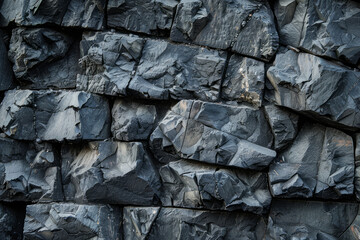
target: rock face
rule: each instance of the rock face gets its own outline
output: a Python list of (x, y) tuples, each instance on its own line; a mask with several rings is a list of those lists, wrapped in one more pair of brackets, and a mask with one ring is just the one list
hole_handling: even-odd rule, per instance
[(66, 146), (62, 147), (62, 177), (64, 188), (64, 192), (66, 200), (75, 201), (80, 203), (87, 202), (97, 202), (117, 204), (151, 205), (156, 203), (158, 198), (160, 186), (160, 180), (148, 154), (141, 143), (111, 142), (90, 142), (81, 149), (76, 147)]
[(360, 201), (360, 133), (356, 134), (356, 140), (355, 157), (355, 167), (356, 165), (355, 174), (355, 183), (354, 181), (355, 187), (355, 191), (357, 200)]
[(0, 30), (0, 72), (1, 76), (0, 83), (0, 92), (3, 91), (5, 91), (11, 89), (14, 85), (13, 78), (13, 74), (11, 70), (11, 66), (9, 61), (8, 58), (8, 54), (3, 38), (2, 32)]
[(315, 124), (306, 124), (301, 130), (292, 145), (280, 154), (275, 162), (269, 166), (269, 177), (272, 193), (274, 196), (290, 198), (305, 198), (314, 197), (328, 199), (336, 199), (345, 197), (353, 194), (354, 190), (354, 148), (352, 138), (339, 130)]
[(358, 102), (360, 98), (359, 91), (360, 72), (348, 70), (347, 68), (336, 65), (328, 61), (310, 54), (302, 53), (298, 54), (290, 50), (277, 54), (274, 66), (269, 68), (267, 75), (272, 84), (275, 89), (275, 100), (278, 105), (290, 108), (331, 124), (335, 126), (351, 130), (360, 129), (360, 110)]
[(275, 2), (275, 13), (279, 27), (280, 41), (285, 44), (287, 44), (304, 49), (316, 55), (324, 56), (342, 60), (355, 65), (359, 63), (360, 55), (360, 31), (356, 24), (360, 15), (360, 3), (350, 0), (335, 0), (330, 3), (325, 0), (280, 0)]
[(4, 240), (13, 240), (22, 239), (22, 232), (24, 223), (23, 221), (25, 217), (25, 207), (21, 206), (21, 207), (18, 206), (1, 203), (0, 206), (0, 238)]
[(95, 95), (83, 92), (47, 91), (13, 90), (8, 91), (0, 107), (0, 128), (8, 136), (16, 139), (33, 140), (37, 139), (42, 140), (53, 140), (58, 141), (84, 139), (92, 140), (109, 138), (110, 132), (110, 111), (107, 100)]
[(75, 239), (73, 240), (88, 239), (98, 240), (107, 239), (121, 239), (121, 234), (120, 230), (121, 222), (121, 211), (118, 207), (106, 205), (80, 205), (69, 203), (57, 204), (59, 203), (54, 203), (50, 204), (39, 204), (27, 206), (24, 230), (24, 239), (28, 240), (33, 239), (44, 239), (48, 240), (57, 239)]
[(170, 206), (190, 208), (201, 208), (219, 210), (241, 210), (251, 212), (258, 214), (263, 214), (267, 212), (271, 202), (271, 196), (267, 186), (266, 174), (260, 173), (245, 172), (240, 170), (218, 169), (218, 168), (185, 161), (175, 161), (164, 166), (160, 169), (160, 173), (164, 190), (162, 197), (162, 202), (164, 206)]
[(278, 47), (278, 35), (275, 26), (272, 12), (269, 5), (266, 1), (248, 0), (223, 1), (221, 0), (181, 0), (177, 8), (175, 19), (171, 32), (171, 39), (180, 42), (188, 42), (220, 49), (230, 49), (235, 52), (245, 55), (268, 60), (274, 55)]
[[(173, 107), (152, 134), (150, 140), (154, 154), (163, 162), (167, 162), (178, 157), (198, 161), (222, 165), (234, 166), (242, 168), (259, 170), (267, 167), (272, 160), (276, 156), (276, 152), (270, 149), (266, 148), (272, 145), (272, 135), (264, 116), (261, 111), (248, 107), (238, 107), (197, 101), (183, 100)], [(256, 128), (259, 123), (263, 128)]]
[(107, 23), (109, 27), (111, 27), (149, 34), (161, 34), (167, 32), (169, 32), (171, 27), (175, 10), (178, 3), (178, 0), (126, 0), (121, 1), (115, 0), (109, 0), (107, 7)]
[(263, 239), (264, 233), (264, 222), (262, 217), (251, 214), (238, 212), (231, 213), (225, 212), (216, 212), (185, 209), (173, 208), (143, 207), (124, 207), (124, 238), (138, 240), (147, 239), (151, 240), (160, 239), (202, 239), (206, 240), (215, 239), (251, 239), (258, 240)]

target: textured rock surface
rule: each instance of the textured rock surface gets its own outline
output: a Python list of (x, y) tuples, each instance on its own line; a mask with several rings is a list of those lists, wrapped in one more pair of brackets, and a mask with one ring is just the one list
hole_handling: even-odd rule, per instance
[(314, 124), (306, 124), (301, 130), (292, 145), (280, 154), (275, 162), (269, 166), (269, 178), (273, 196), (292, 198), (298, 197), (303, 198), (315, 197), (329, 199), (335, 199), (345, 197), (354, 193), (354, 148), (352, 138), (344, 133), (338, 130)]
[(277, 54), (274, 66), (269, 68), (267, 75), (275, 89), (275, 100), (277, 104), (286, 107), (296, 110), (314, 117), (318, 120), (329, 122), (336, 126), (341, 126), (348, 129), (360, 128), (360, 110), (358, 102), (360, 99), (360, 84), (358, 84), (360, 80), (360, 72), (348, 70), (347, 68), (336, 65), (328, 61), (310, 54), (302, 53), (298, 54), (290, 50)]
[(180, 42), (188, 42), (220, 49), (231, 49), (235, 52), (246, 55), (268, 60), (274, 55), (278, 47), (278, 35), (275, 26), (272, 12), (269, 5), (266, 1), (246, 0), (225, 1), (219, 0), (182, 0), (178, 6), (173, 26), (171, 32), (171, 39)]
[(357, 133), (355, 139), (356, 143), (355, 152), (355, 164), (356, 168), (355, 171), (355, 180), (354, 185), (355, 183), (355, 191), (357, 200), (360, 201), (360, 133)]
[(350, 0), (337, 0), (330, 2), (323, 0), (280, 0), (275, 2), (275, 13), (279, 27), (280, 41), (285, 44), (287, 44), (307, 50), (314, 54), (344, 60), (353, 64), (358, 64), (360, 57), (360, 31), (358, 27), (358, 21), (360, 14), (360, 3)]
[(124, 207), (124, 238), (140, 240), (145, 239), (202, 239), (206, 240), (215, 239), (254, 239), (263, 239), (265, 223), (262, 217), (247, 213), (236, 212), (232, 213), (195, 210), (174, 208), (142, 207)]
[(121, 211), (118, 207), (106, 205), (80, 205), (69, 203), (64, 203), (60, 204), (56, 203), (50, 204), (39, 204), (27, 206), (24, 230), (24, 239), (42, 239), (46, 240), (59, 239), (72, 239), (76, 240), (85, 239), (99, 240), (106, 239), (121, 239), (121, 234), (120, 230), (121, 222)]
[(14, 85), (13, 78), (13, 74), (11, 70), (11, 66), (9, 61), (8, 58), (8, 52), (5, 45), (2, 32), (0, 30), (0, 73), (1, 77), (0, 82), (0, 92), (3, 91), (11, 89)]
[(111, 142), (92, 142), (87, 144), (82, 148), (75, 147), (65, 145), (62, 149), (62, 176), (65, 198), (68, 200), (79, 202), (97, 202), (118, 204), (150, 205), (157, 202), (160, 186), (160, 180), (148, 154), (141, 143)]
[(0, 207), (0, 238), (4, 240), (13, 240), (22, 239), (22, 232), (24, 223), (25, 213), (25, 207), (23, 206), (6, 204), (1, 202)]

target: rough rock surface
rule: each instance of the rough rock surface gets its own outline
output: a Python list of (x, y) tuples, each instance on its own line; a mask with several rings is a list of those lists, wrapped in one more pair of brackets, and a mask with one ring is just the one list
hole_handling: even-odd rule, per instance
[(247, 213), (235, 212), (231, 213), (227, 212), (220, 212), (196, 210), (173, 208), (145, 207), (125, 207), (123, 215), (124, 219), (124, 238), (127, 239), (141, 240), (146, 239), (152, 240), (159, 239), (201, 239), (205, 240), (218, 239), (230, 240), (231, 239), (247, 239), (258, 240), (263, 239), (265, 232), (264, 233), (265, 224), (262, 217)]
[(24, 223), (25, 213), (25, 206), (13, 205), (8, 204), (4, 203), (0, 203), (0, 239), (5, 240), (18, 240), (22, 239), (22, 232)]
[(118, 204), (151, 205), (157, 203), (160, 186), (160, 180), (149, 156), (141, 143), (113, 142), (92, 142), (85, 145), (83, 148), (67, 146), (62, 147), (62, 176), (65, 198), (69, 200), (81, 203), (86, 202), (96, 202)]
[(304, 49), (314, 54), (343, 60), (350, 63), (355, 64), (359, 63), (360, 55), (360, 30), (358, 26), (360, 14), (360, 3), (352, 0), (336, 0), (329, 2), (326, 0), (280, 0), (275, 2), (275, 13), (279, 27), (280, 41), (283, 43)]
[[(355, 191), (357, 200), (360, 201), (360, 133), (357, 134), (355, 139), (356, 143), (355, 152), (355, 167), (356, 165), (355, 174), (355, 183), (354, 181), (355, 187)], [(359, 231), (360, 233), (360, 230)]]
[(110, 27), (126, 29), (127, 30), (149, 34), (161, 34), (164, 32), (169, 32), (172, 25), (174, 13), (179, 0), (124, 0), (120, 1), (116, 0), (109, 0), (107, 7), (107, 25)]
[(271, 202), (271, 197), (267, 183), (266, 174), (260, 173), (247, 172), (240, 170), (220, 169), (213, 166), (202, 165), (198, 163), (193, 163), (181, 160), (180, 161), (172, 162), (160, 168), (160, 174), (164, 188), (162, 198), (162, 202), (164, 206), (169, 206), (191, 208), (201, 208), (219, 210), (241, 210), (251, 212), (258, 214), (263, 214), (267, 212)]
[(220, 49), (231, 49), (235, 52), (246, 55), (267, 60), (271, 59), (278, 47), (278, 35), (275, 26), (272, 12), (267, 1), (257, 0), (236, 0), (232, 1), (214, 0), (182, 0), (178, 6), (173, 26), (171, 32), (171, 39), (180, 42), (188, 42)]
[(11, 72), (11, 67), (10, 63), (8, 59), (8, 52), (5, 45), (2, 32), (0, 30), (0, 73), (1, 77), (0, 82), (0, 92), (3, 91), (9, 90), (10, 89), (14, 86), (13, 75), (12, 70)]
[(24, 240), (37, 239), (42, 239), (46, 240), (61, 239), (82, 240), (89, 239), (93, 240), (114, 239), (121, 239), (121, 219), (122, 215), (119, 207), (106, 205), (80, 205), (69, 203), (54, 203), (50, 204), (39, 204), (27, 206), (24, 230)]
[(305, 198), (314, 197), (328, 199), (336, 199), (345, 197), (353, 194), (354, 190), (354, 149), (352, 137), (338, 130), (316, 124), (307, 123), (300, 131), (293, 144), (279, 155), (275, 162), (270, 165), (269, 172), (269, 177), (272, 194), (279, 197), (294, 198)]
[(328, 61), (310, 54), (302, 53), (297, 54), (293, 51), (289, 50), (277, 54), (274, 66), (269, 68), (267, 75), (272, 84), (275, 89), (275, 100), (278, 105), (290, 108), (334, 125), (334, 126), (341, 127), (352, 130), (360, 127), (360, 106), (358, 103), (360, 99), (360, 71), (352, 71)]

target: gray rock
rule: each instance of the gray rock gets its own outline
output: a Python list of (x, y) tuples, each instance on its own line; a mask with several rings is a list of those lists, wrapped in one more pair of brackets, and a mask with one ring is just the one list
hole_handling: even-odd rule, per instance
[(144, 43), (144, 40), (138, 37), (108, 32), (98, 32), (94, 33), (85, 33), (81, 42), (81, 56), (80, 63), (82, 71), (77, 77), (77, 90), (82, 90), (94, 93), (116, 96), (121, 95), (126, 95), (126, 90), (136, 66), (139, 61)]
[(285, 110), (275, 105), (266, 105), (265, 108), (265, 113), (273, 133), (274, 137), (274, 148), (278, 150), (286, 147), (293, 141), (297, 134), (298, 130), (298, 126), (299, 116), (296, 114)]
[(271, 198), (267, 183), (267, 178), (265, 173), (256, 173), (247, 171), (237, 170), (223, 169), (191, 162), (180, 160), (181, 161), (172, 162), (162, 167), (159, 172), (163, 183), (163, 193), (161, 197), (163, 206), (169, 206), (191, 208), (201, 208), (219, 210), (226, 210), (230, 211), (237, 210), (241, 210), (251, 212), (258, 214), (262, 214), (266, 213), (270, 206)]
[(360, 201), (360, 133), (359, 133), (357, 134), (356, 135), (355, 157), (355, 167), (356, 165), (355, 172), (355, 183), (354, 181), (355, 187), (355, 191), (357, 200)]
[(116, 0), (109, 0), (107, 7), (107, 23), (109, 27), (111, 27), (149, 34), (162, 35), (166, 32), (169, 32), (173, 21), (173, 17), (179, 0), (124, 0), (120, 1)]
[(39, 239), (50, 240), (60, 239), (79, 240), (89, 239), (93, 240), (114, 239), (122, 239), (120, 230), (122, 213), (120, 207), (105, 205), (81, 205), (69, 203), (53, 203), (51, 204), (39, 204), (27, 206), (24, 228), (24, 240), (31, 240)]
[(23, 142), (19, 142), (11, 139), (0, 137), (0, 146), (2, 150), (0, 154), (0, 200), (8, 202), (18, 201), (33, 202), (42, 202), (59, 201), (63, 200), (62, 185), (61, 186), (60, 164), (59, 160), (51, 145), (47, 144), (33, 146), (35, 145)]
[(180, 157), (187, 159), (204, 162), (222, 165), (234, 166), (247, 169), (255, 169), (259, 170), (267, 167), (276, 155), (276, 151), (266, 148), (272, 145), (272, 135), (263, 113), (259, 110), (244, 106), (240, 107), (197, 101), (187, 100), (183, 100), (173, 107), (152, 134), (150, 138), (151, 146), (155, 155), (162, 162), (167, 162)]
[(281, 106), (287, 107), (300, 112), (324, 122), (349, 130), (360, 129), (360, 105), (356, 103), (360, 100), (359, 90), (360, 72), (352, 71), (328, 61), (310, 54), (302, 53), (298, 54), (290, 50), (277, 54), (274, 66), (269, 68), (267, 75), (275, 90), (274, 94), (276, 103)]
[(11, 66), (9, 61), (8, 58), (8, 53), (3, 39), (2, 32), (0, 32), (0, 73), (1, 77), (0, 84), (0, 92), (8, 90), (14, 87), (13, 74), (11, 70)]
[(25, 213), (25, 206), (19, 205), (12, 205), (8, 204), (0, 203), (0, 239), (5, 240), (21, 240), (22, 238), (22, 232), (24, 223)]
[(251, 104), (256, 107), (260, 107), (262, 103), (264, 87), (264, 82), (265, 74), (264, 63), (250, 58), (244, 57), (237, 55), (232, 55), (229, 61), (227, 68), (226, 74), (224, 80), (222, 84), (222, 98), (226, 100), (240, 102), (247, 102)]
[(325, 0), (280, 0), (275, 2), (275, 13), (279, 27), (280, 41), (285, 44), (291, 45), (305, 50), (317, 55), (329, 57), (346, 61), (355, 65), (359, 63), (360, 55), (360, 31), (357, 27), (358, 19), (360, 15), (360, 3), (350, 0), (335, 0), (330, 3)]
[(9, 60), (14, 63), (13, 70), (17, 79), (28, 88), (34, 89), (59, 88), (75, 88), (76, 84), (76, 75), (79, 71), (78, 62), (79, 57), (78, 44), (74, 43), (72, 46), (73, 39), (68, 35), (55, 30), (42, 28), (33, 28), (29, 29), (21, 28), (15, 28), (12, 33), (9, 52)]
[(195, 98), (207, 101), (217, 101), (219, 96), (219, 92), (222, 76), (224, 70), (226, 58), (226, 53), (220, 51), (210, 50), (203, 48), (178, 45), (163, 41), (147, 40), (143, 50), (142, 56), (134, 78), (130, 83), (129, 87), (129, 91), (134, 94), (143, 98), (162, 99), (166, 99), (170, 98), (178, 100), (184, 99)]
[(351, 238), (341, 238), (349, 227), (356, 216), (358, 211), (358, 204), (350, 203), (320, 202), (289, 200), (274, 200), (272, 206), (269, 218), (265, 240), (304, 239), (333, 240), (340, 239), (357, 239), (357, 235)]
[(354, 150), (352, 138), (344, 133), (338, 130), (316, 124), (306, 124), (300, 131), (293, 144), (279, 155), (276, 161), (270, 165), (269, 172), (269, 176), (271, 191), (274, 196), (290, 198), (305, 198), (314, 197), (326, 199), (336, 199), (345, 197), (353, 194), (354, 190)]
[[(344, 233), (342, 233), (340, 237), (337, 239), (342, 240), (346, 240), (359, 239), (360, 237), (360, 212), (358, 209), (356, 217), (353, 220)], [(351, 218), (350, 220), (352, 220)]]
[(275, 26), (272, 12), (269, 5), (266, 1), (258, 0), (237, 0), (233, 1), (211, 0), (182, 0), (178, 6), (173, 26), (171, 32), (171, 39), (180, 42), (188, 42), (220, 49), (230, 49), (235, 52), (246, 55), (266, 60), (269, 60), (275, 53), (278, 47), (278, 35)]
[(127, 239), (141, 240), (146, 239), (152, 240), (159, 239), (201, 239), (205, 240), (218, 239), (253, 239), (251, 240), (263, 239), (266, 227), (262, 217), (248, 213), (236, 212), (231, 213), (227, 212), (219, 212), (172, 208), (140, 207), (124, 207), (124, 238)]
[(151, 205), (157, 203), (159, 192), (161, 182), (149, 156), (141, 143), (134, 142), (130, 143), (126, 142), (91, 142), (80, 148), (77, 146), (64, 146), (62, 149), (62, 177), (64, 188), (64, 192), (66, 200), (75, 201), (80, 203), (89, 202), (96, 202), (118, 204)]

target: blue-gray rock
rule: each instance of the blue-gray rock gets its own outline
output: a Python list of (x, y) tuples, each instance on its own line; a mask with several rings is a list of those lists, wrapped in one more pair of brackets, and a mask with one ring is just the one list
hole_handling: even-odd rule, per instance
[(25, 205), (23, 206), (19, 204), (13, 205), (4, 203), (0, 203), (0, 239), (5, 240), (19, 240), (23, 239), (22, 236), (22, 232), (24, 223), (25, 213)]
[(360, 133), (357, 133), (355, 139), (356, 143), (355, 148), (355, 183), (354, 181), (356, 197), (359, 202), (360, 200)]
[(0, 73), (1, 77), (0, 82), (0, 92), (8, 90), (14, 87), (15, 84), (13, 80), (13, 73), (10, 68), (12, 68), (8, 59), (8, 52), (6, 48), (6, 46), (3, 39), (2, 32), (0, 32)]

